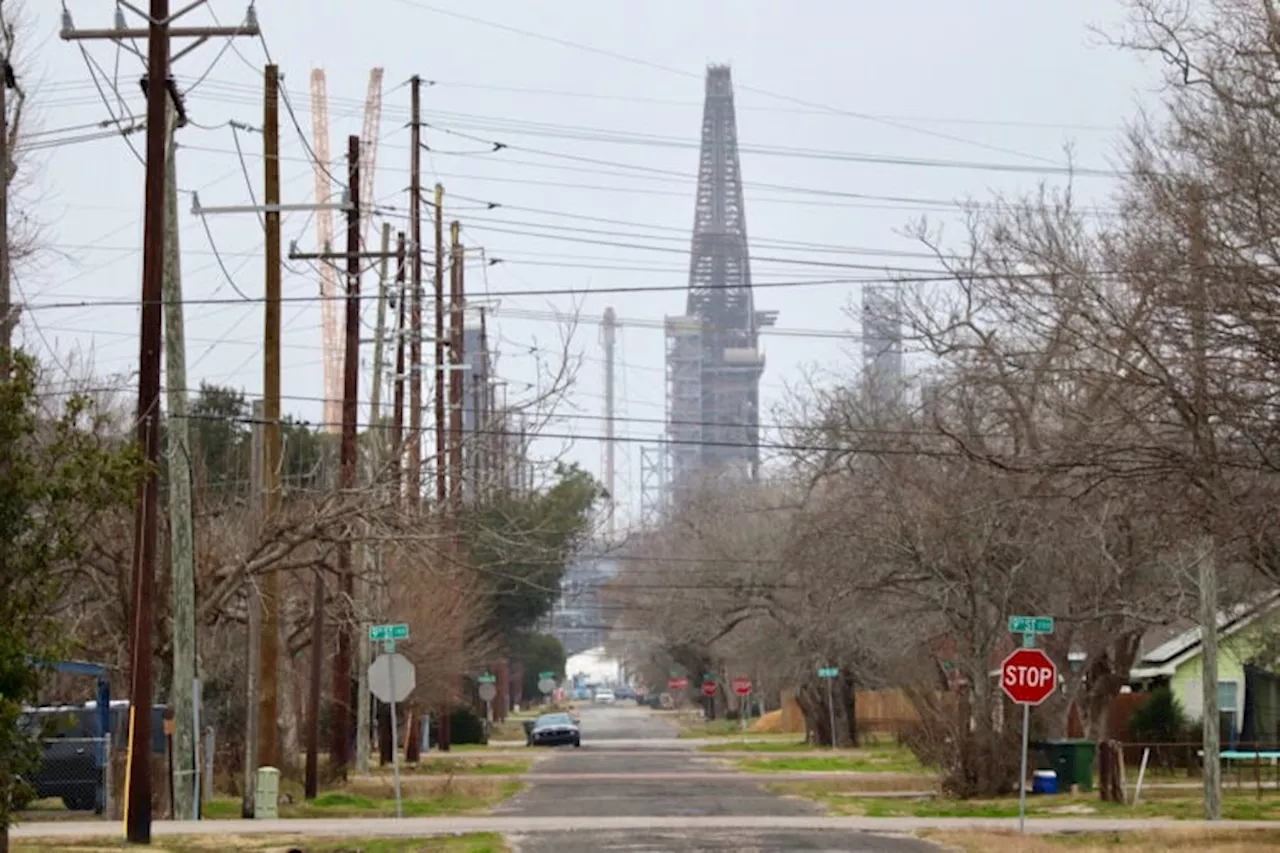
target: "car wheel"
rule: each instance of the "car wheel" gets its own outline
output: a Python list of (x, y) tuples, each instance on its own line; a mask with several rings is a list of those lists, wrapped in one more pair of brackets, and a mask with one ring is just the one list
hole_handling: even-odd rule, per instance
[(575, 739), (573, 745), (576, 749), (581, 747), (581, 743), (580, 739)]
[(91, 811), (95, 810), (97, 803), (96, 792), (90, 792), (61, 797), (65, 808), (69, 811)]

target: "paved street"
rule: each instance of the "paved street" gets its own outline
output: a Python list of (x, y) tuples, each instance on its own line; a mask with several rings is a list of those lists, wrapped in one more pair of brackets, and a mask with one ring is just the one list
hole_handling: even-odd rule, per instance
[[(696, 753), (694, 746), (677, 739), (675, 727), (636, 707), (585, 706), (581, 709), (583, 740), (582, 749), (566, 748), (539, 762), (527, 777), (531, 787), (498, 810), (504, 816), (587, 818), (591, 817), (718, 818), (737, 816), (793, 818), (822, 814), (816, 806), (770, 793), (758, 779), (732, 772), (708, 755)], [(915, 840), (813, 830), (744, 831), (721, 828), (691, 832), (653, 829), (635, 832), (575, 831), (516, 835), (511, 841), (520, 853), (584, 853), (591, 851), (833, 851), (878, 851), (910, 853), (937, 849)]]

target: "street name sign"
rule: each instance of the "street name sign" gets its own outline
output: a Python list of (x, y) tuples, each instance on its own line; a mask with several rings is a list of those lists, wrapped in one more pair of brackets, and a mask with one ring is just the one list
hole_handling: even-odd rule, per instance
[(1006, 695), (1014, 702), (1021, 705), (1039, 705), (1051, 696), (1057, 687), (1057, 669), (1051, 658), (1040, 649), (1023, 648), (1015, 651), (1008, 656), (1001, 665), (1001, 686)]
[(822, 667), (818, 669), (818, 677), (824, 679), (833, 679), (839, 676), (838, 675), (839, 671), (837, 667)]
[(400, 623), (398, 624), (388, 624), (371, 626), (369, 629), (369, 639), (374, 642), (380, 642), (402, 640), (408, 639), (409, 635), (409, 625)]
[(1054, 634), (1054, 621), (1052, 617), (1036, 616), (1011, 616), (1009, 620), (1009, 632), (1023, 634)]
[(497, 680), (496, 675), (489, 673), (484, 673), (477, 677), (478, 684), (495, 684)]

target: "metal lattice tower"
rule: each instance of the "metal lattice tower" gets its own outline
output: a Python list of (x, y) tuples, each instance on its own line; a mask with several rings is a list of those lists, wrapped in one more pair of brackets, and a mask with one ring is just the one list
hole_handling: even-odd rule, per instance
[(753, 302), (744, 203), (731, 75), (728, 66), (710, 66), (707, 73), (686, 314), (667, 318), (668, 435), (670, 454), (670, 483), (677, 491), (690, 485), (696, 475), (729, 472), (753, 479), (759, 475), (759, 381), (765, 366), (758, 344), (758, 329), (776, 322), (777, 312), (756, 312)]

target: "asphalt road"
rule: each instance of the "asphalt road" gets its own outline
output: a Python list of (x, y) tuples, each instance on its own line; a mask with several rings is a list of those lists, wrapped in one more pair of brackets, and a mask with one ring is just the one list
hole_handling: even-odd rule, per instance
[[(579, 826), (584, 818), (721, 818), (736, 816), (792, 818), (821, 815), (821, 810), (806, 802), (783, 798), (767, 790), (759, 781), (727, 770), (712, 757), (697, 753), (693, 746), (677, 739), (675, 727), (641, 709), (628, 705), (582, 707), (582, 748), (561, 748), (537, 764), (527, 776), (530, 787), (497, 810), (496, 815), (562, 819)], [(649, 851), (665, 853), (688, 851), (731, 851), (758, 853), (789, 851), (936, 853), (936, 847), (913, 839), (881, 837), (869, 834), (797, 829), (745, 831), (722, 827), (702, 830), (573, 831), (516, 835), (510, 840), (518, 853), (590, 853), (594, 851)]]

